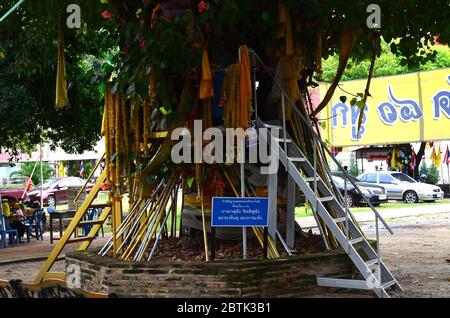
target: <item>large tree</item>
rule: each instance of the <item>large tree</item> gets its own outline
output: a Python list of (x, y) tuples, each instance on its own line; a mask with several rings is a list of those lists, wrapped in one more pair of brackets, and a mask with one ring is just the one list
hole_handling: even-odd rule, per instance
[[(68, 93), (70, 106), (60, 110), (55, 109), (56, 67), (57, 63), (57, 31), (59, 26), (65, 26), (67, 15), (66, 6), (73, 1), (47, 1), (43, 2), (27, 1), (6, 19), (1, 23), (0, 34), (0, 116), (2, 120), (0, 127), (0, 149), (14, 156), (21, 152), (29, 152), (41, 142), (49, 142), (52, 147), (60, 146), (68, 152), (79, 152), (92, 149), (100, 137), (100, 132), (103, 102), (103, 93), (101, 87), (95, 80), (96, 70), (104, 64), (109, 52), (115, 48), (115, 42), (109, 36), (110, 29), (98, 15), (100, 4), (96, 1), (83, 1), (83, 15), (85, 19), (81, 29), (64, 30)], [(0, 5), (0, 12), (5, 13), (16, 1), (3, 1)], [(90, 11), (96, 18), (87, 16)]]
[[(306, 95), (306, 88), (321, 77), (321, 60), (335, 54), (340, 56), (333, 82), (337, 85), (350, 57), (354, 62), (380, 55), (380, 41), (382, 36), (392, 52), (401, 59), (401, 63), (412, 68), (433, 58), (436, 53), (427, 49), (434, 44), (437, 34), (441, 43), (447, 43), (450, 37), (449, 22), (449, 3), (445, 0), (429, 2), (417, 0), (378, 1), (381, 11), (381, 29), (369, 29), (366, 23), (368, 17), (367, 8), (372, 1), (333, 0), (329, 1), (307, 0), (264, 1), (212, 0), (207, 2), (183, 0), (159, 1), (163, 5), (163, 15), (171, 15), (170, 10), (177, 9), (193, 12), (193, 17), (183, 14), (174, 19), (159, 19), (155, 28), (151, 29), (152, 12), (158, 1), (142, 0), (111, 1), (105, 0), (47, 0), (43, 2), (27, 1), (3, 22), (0, 31), (0, 50), (7, 56), (0, 61), (2, 89), (7, 89), (1, 109), (3, 114), (12, 113), (25, 119), (10, 118), (2, 128), (0, 146), (15, 150), (29, 143), (35, 143), (44, 135), (55, 144), (61, 144), (69, 151), (79, 151), (90, 148), (99, 137), (101, 109), (101, 93), (88, 80), (88, 72), (80, 67), (81, 61), (91, 54), (100, 59), (110, 48), (121, 47), (113, 62), (113, 68), (103, 66), (93, 79), (97, 79), (97, 86), (112, 74), (117, 75), (115, 88), (123, 89), (129, 95), (145, 95), (148, 84), (148, 69), (153, 68), (158, 79), (158, 99), (165, 108), (175, 110), (180, 97), (183, 79), (188, 74), (187, 70), (200, 70), (201, 48), (213, 43), (216, 51), (220, 48), (222, 57), (235, 56), (240, 43), (252, 47), (273, 68), (281, 57), (292, 54), (299, 56), (300, 90)], [(63, 26), (68, 15), (65, 8), (73, 2), (81, 6), (82, 29), (64, 29), (67, 59), (71, 108), (57, 112), (53, 107), (54, 78), (56, 71), (56, 37), (58, 27)], [(280, 20), (280, 3), (285, 5), (289, 18), (289, 26), (286, 19)], [(4, 12), (16, 2), (7, 0), (0, 3), (0, 11)], [(334, 91), (335, 84), (320, 105), (323, 107)], [(185, 35), (193, 21), (193, 39)], [(11, 98), (20, 100), (11, 104)], [(88, 70), (95, 69), (91, 64)]]

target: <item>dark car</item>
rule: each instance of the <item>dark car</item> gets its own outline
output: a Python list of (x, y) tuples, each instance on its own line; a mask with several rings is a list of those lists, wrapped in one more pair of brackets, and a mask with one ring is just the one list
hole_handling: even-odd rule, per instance
[(29, 178), (23, 177), (10, 177), (6, 178), (0, 178), (0, 197), (4, 199), (8, 199), (21, 200), (25, 196), (26, 192), (25, 188), (31, 189), (32, 183), (27, 182)]
[[(360, 205), (365, 205), (366, 203), (363, 197), (348, 180), (346, 186), (344, 179), (338, 176), (333, 175), (333, 180), (334, 182), (345, 199), (345, 188), (347, 188), (347, 196), (346, 198), (348, 207), (352, 207)], [(361, 186), (357, 184), (365, 198), (370, 201), (372, 205), (377, 206), (381, 203), (386, 201), (386, 194), (376, 194), (372, 189)], [(381, 191), (385, 191), (383, 187)]]
[[(359, 179), (351, 175), (349, 176), (352, 180), (359, 188), (369, 190), (373, 192), (374, 194), (378, 196), (378, 204), (380, 203), (387, 202), (388, 198), (387, 192), (386, 188), (380, 185), (372, 184), (373, 183), (364, 182)], [(345, 174), (341, 171), (333, 171), (331, 175), (339, 177), (343, 179)], [(348, 180), (346, 181), (350, 183)]]
[[(49, 179), (44, 181), (42, 189), (43, 189), (43, 201), (44, 205), (51, 206), (56, 206), (56, 204), (68, 203), (68, 188), (81, 188), (85, 184), (85, 180), (77, 177), (65, 177), (63, 178), (55, 178)], [(37, 201), (40, 202), (41, 198), (41, 185), (39, 184), (31, 191), (27, 192), (27, 196), (26, 201), (33, 202)], [(85, 191), (89, 192), (92, 187), (92, 184), (88, 184)]]

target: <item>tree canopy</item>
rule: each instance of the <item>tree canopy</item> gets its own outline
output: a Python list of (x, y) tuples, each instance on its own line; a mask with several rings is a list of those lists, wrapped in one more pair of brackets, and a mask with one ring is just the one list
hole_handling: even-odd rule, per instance
[[(67, 3), (60, 1), (35, 2), (27, 1), (1, 24), (0, 33), (0, 116), (2, 120), (0, 127), (0, 147), (14, 156), (21, 152), (31, 152), (34, 146), (42, 142), (49, 142), (52, 147), (61, 146), (66, 152), (79, 152), (92, 149), (100, 137), (103, 93), (100, 86), (93, 79), (96, 67), (100, 67), (114, 43), (103, 37), (102, 33), (106, 31), (103, 20), (96, 26), (92, 25), (91, 31), (87, 32), (86, 25), (81, 29), (66, 33), (66, 53), (70, 107), (60, 110), (55, 109), (56, 59), (56, 37), (59, 20), (65, 19)], [(0, 12), (4, 13), (16, 1), (4, 1), (0, 6)], [(93, 5), (84, 4), (86, 12)], [(97, 1), (88, 1), (93, 4), (97, 7)]]
[[(434, 59), (438, 53), (429, 48), (435, 44), (437, 34), (441, 43), (448, 43), (450, 38), (450, 3), (446, 0), (437, 0), (432, 3), (419, 0), (381, 0), (377, 2), (381, 9), (381, 29), (367, 28), (367, 7), (373, 1), (363, 0), (282, 0), (278, 1), (236, 0), (212, 0), (208, 1), (180, 0), (163, 1), (141, 0), (48, 0), (44, 1), (26, 1), (0, 25), (0, 112), (3, 119), (0, 128), (0, 146), (14, 152), (38, 143), (44, 138), (70, 152), (90, 149), (99, 138), (105, 80), (113, 80), (113, 90), (122, 90), (129, 96), (137, 95), (144, 99), (147, 93), (150, 69), (156, 74), (159, 104), (166, 109), (170, 120), (177, 120), (177, 110), (184, 78), (199, 76), (202, 48), (209, 47), (212, 62), (221, 65), (227, 59), (233, 60), (239, 45), (245, 44), (251, 47), (273, 67), (281, 56), (291, 54), (287, 38), (292, 37), (294, 51), (298, 54), (301, 77), (299, 85), (302, 90), (322, 78), (322, 60), (338, 53), (339, 59), (331, 69), (325, 69), (325, 78), (338, 83), (349, 61), (353, 65), (362, 60), (379, 56), (382, 51), (381, 38), (386, 41), (384, 49), (391, 52), (399, 68), (414, 69)], [(65, 51), (67, 63), (70, 108), (57, 111), (54, 107), (57, 29), (64, 27)], [(69, 29), (65, 27), (67, 5), (80, 4), (82, 24), (80, 29)], [(280, 3), (285, 5), (292, 24), (292, 34), (286, 33), (287, 26), (279, 23)], [(0, 12), (5, 13), (16, 1), (6, 0), (0, 4)], [(192, 109), (192, 105), (185, 101), (185, 109)], [(161, 10), (155, 13), (158, 3)]]
[[(401, 64), (402, 57), (396, 55), (391, 52), (389, 46), (386, 42), (382, 41), (382, 53), (375, 63), (374, 77), (398, 75), (412, 72), (433, 70), (443, 68), (450, 67), (450, 49), (446, 46), (436, 46), (431, 49), (436, 51), (436, 58), (414, 67), (410, 67)], [(364, 79), (366, 78), (370, 68), (370, 60), (355, 61), (354, 59), (350, 59), (346, 69), (342, 76), (342, 81)], [(323, 61), (323, 81), (330, 82), (334, 79), (335, 71), (339, 62), (339, 56), (336, 54)]]

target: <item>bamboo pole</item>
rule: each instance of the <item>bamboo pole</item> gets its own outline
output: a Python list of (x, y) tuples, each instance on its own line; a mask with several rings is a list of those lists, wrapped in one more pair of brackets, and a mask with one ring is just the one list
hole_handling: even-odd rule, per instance
[(205, 257), (206, 262), (209, 262), (209, 256), (208, 243), (207, 234), (206, 221), (204, 203), (204, 194), (202, 189), (201, 192), (201, 204), (202, 218), (203, 236), (204, 243)]

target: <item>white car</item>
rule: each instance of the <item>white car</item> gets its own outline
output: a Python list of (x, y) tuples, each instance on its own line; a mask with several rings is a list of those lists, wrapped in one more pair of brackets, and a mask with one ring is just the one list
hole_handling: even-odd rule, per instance
[(384, 187), (387, 193), (388, 199), (395, 200), (401, 200), (407, 203), (416, 203), (420, 201), (434, 201), (439, 199), (443, 199), (444, 195), (443, 191), (438, 187), (430, 184), (420, 183), (403, 173), (399, 172), (368, 172), (359, 176), (358, 179), (363, 182), (376, 184)]

